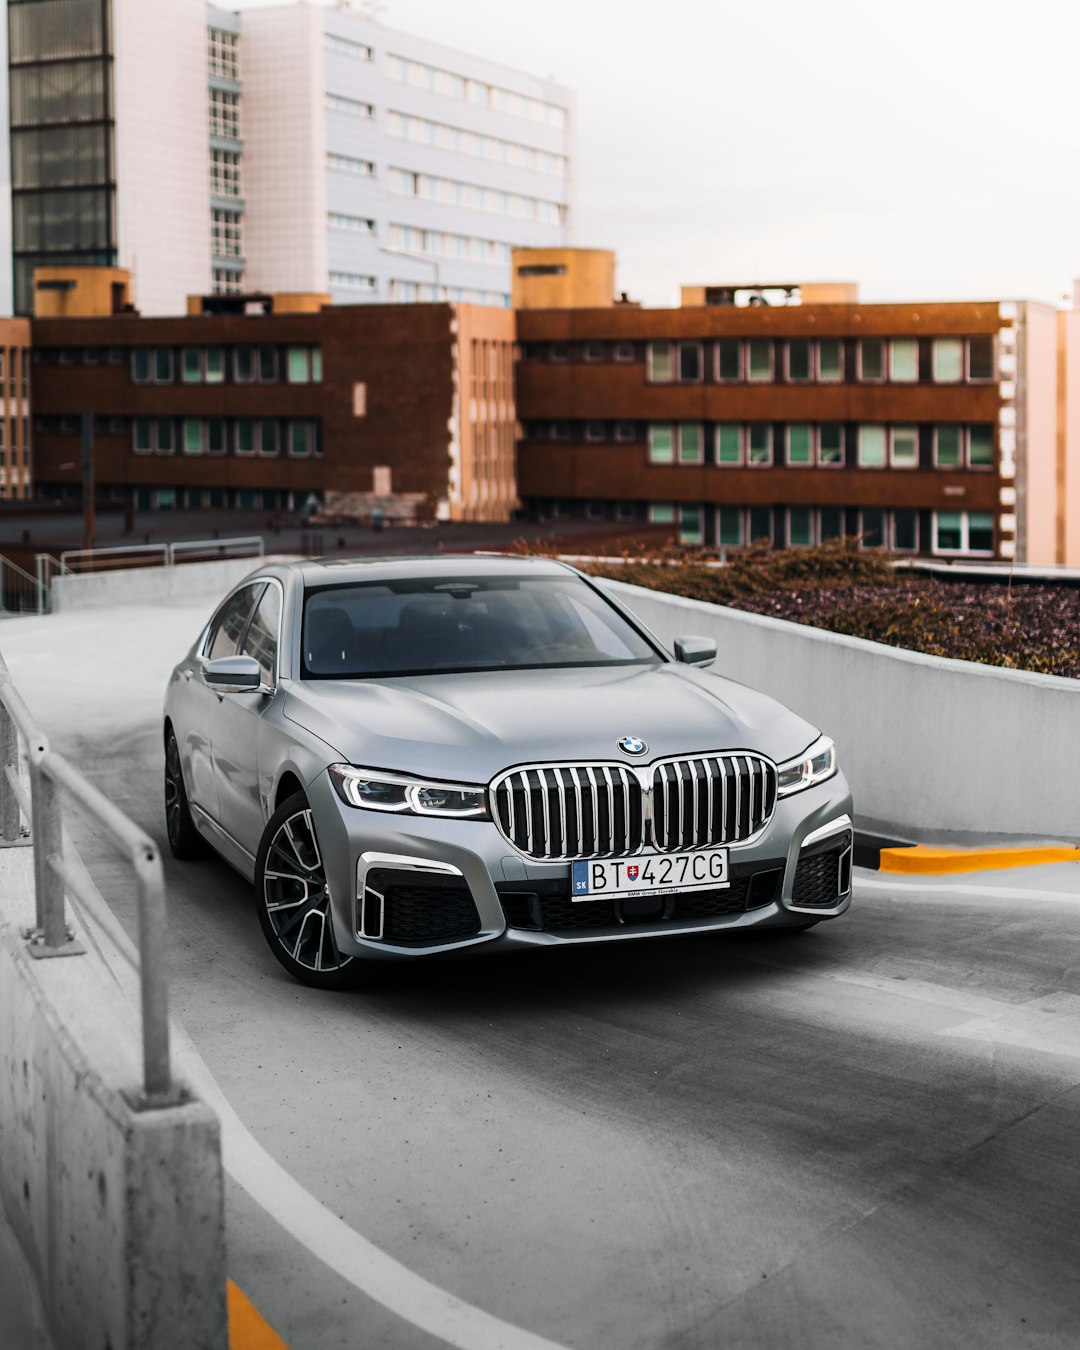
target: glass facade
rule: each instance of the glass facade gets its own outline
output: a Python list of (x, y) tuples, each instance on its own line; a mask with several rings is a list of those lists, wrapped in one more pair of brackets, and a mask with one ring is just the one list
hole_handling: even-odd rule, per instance
[(27, 314), (33, 310), (32, 275), (34, 266), (70, 263), (116, 265), (116, 249), (111, 0), (8, 0), (14, 306), (16, 313)]

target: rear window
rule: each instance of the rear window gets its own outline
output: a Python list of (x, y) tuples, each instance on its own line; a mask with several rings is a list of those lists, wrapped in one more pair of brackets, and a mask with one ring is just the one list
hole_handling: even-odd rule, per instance
[(308, 590), (305, 600), (302, 642), (302, 673), (305, 678), (344, 678), (517, 668), (646, 664), (662, 660), (661, 654), (596, 591), (570, 574), (563, 577), (462, 577), (352, 584)]

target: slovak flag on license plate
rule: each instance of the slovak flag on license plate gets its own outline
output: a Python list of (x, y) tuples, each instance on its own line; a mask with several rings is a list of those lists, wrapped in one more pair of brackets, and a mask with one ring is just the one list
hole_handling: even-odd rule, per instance
[(629, 880), (633, 881), (638, 879), (639, 873), (639, 865), (631, 865), (627, 867), (627, 876)]

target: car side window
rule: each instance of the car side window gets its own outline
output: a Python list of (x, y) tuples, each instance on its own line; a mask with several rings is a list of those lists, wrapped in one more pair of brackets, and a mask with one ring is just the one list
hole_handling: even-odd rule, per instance
[(262, 582), (242, 588), (226, 601), (213, 622), (211, 633), (205, 649), (205, 656), (211, 660), (238, 654), (240, 640), (257, 595), (267, 583)]
[(270, 584), (266, 588), (254, 612), (241, 648), (241, 654), (252, 656), (260, 663), (263, 683), (272, 687), (275, 683), (275, 668), (281, 616), (281, 597), (277, 586)]

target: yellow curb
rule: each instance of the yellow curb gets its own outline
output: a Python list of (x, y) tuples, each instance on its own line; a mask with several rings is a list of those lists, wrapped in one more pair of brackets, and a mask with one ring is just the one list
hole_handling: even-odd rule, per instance
[(227, 1283), (227, 1302), (229, 1350), (288, 1350), (286, 1344), (262, 1317), (239, 1287), (229, 1279)]
[(1058, 862), (1080, 862), (1080, 848), (1065, 845), (977, 849), (956, 849), (916, 845), (908, 847), (881, 849), (879, 871), (887, 873), (927, 874), (956, 873), (1011, 868)]

